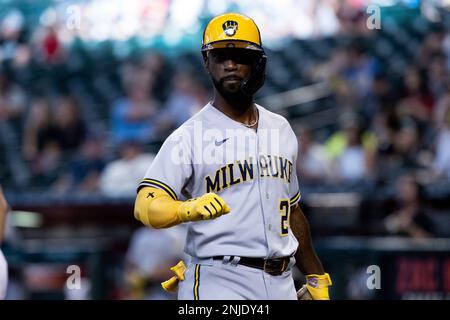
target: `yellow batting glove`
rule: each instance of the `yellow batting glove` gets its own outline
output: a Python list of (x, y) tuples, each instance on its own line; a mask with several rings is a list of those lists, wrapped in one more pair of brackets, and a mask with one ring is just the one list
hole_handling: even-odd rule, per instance
[(176, 292), (178, 288), (179, 280), (175, 275), (168, 280), (161, 283), (162, 288), (166, 291), (174, 293)]
[(328, 287), (332, 285), (331, 279), (328, 273), (320, 275), (315, 274), (311, 274), (306, 276), (306, 282), (307, 282), (305, 286), (309, 294), (313, 300), (330, 300)]
[(215, 219), (221, 216), (230, 212), (230, 208), (221, 197), (213, 193), (206, 193), (200, 197), (188, 200), (182, 203), (178, 209), (177, 214), (179, 218), (182, 222), (205, 220)]
[(181, 281), (185, 280), (185, 278), (184, 274), (186, 270), (186, 267), (183, 261), (179, 261), (178, 264), (170, 268), (175, 274), (176, 275), (172, 277), (168, 280), (161, 283), (163, 289), (169, 292), (176, 292), (178, 288), (178, 284), (180, 280)]

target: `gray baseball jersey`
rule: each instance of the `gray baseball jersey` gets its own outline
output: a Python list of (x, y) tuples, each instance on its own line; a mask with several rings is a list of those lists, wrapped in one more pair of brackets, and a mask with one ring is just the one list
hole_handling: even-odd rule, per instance
[(150, 186), (159, 188), (167, 192), (173, 199), (182, 200), (200, 196), (208, 192), (213, 192), (221, 196), (231, 209), (230, 213), (216, 219), (189, 223), (185, 251), (193, 257), (202, 258), (227, 255), (245, 257), (274, 258), (292, 256), (297, 249), (298, 243), (289, 226), (290, 208), (300, 200), (300, 195), (295, 167), (298, 146), (295, 134), (286, 119), (258, 105), (259, 119), (257, 132), (230, 118), (209, 103), (205, 107), (171, 134), (166, 140), (152, 163), (139, 187)]
[(8, 279), (8, 267), (7, 262), (1, 250), (0, 251), (0, 300), (1, 300), (5, 299), (6, 295)]

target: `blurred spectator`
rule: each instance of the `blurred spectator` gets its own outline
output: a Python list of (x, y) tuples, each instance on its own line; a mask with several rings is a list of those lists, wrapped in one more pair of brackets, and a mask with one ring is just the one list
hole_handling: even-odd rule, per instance
[(435, 158), (433, 164), (433, 169), (440, 177), (444, 177), (450, 180), (450, 108), (447, 109), (444, 115), (444, 121), (443, 125), (440, 129), (438, 135), (436, 145), (436, 151)]
[(24, 18), (22, 13), (18, 9), (13, 9), (6, 14), (3, 18), (0, 25), (0, 62), (9, 62), (15, 59), (18, 50), (26, 41), (24, 30)]
[(63, 51), (62, 45), (59, 39), (56, 26), (47, 26), (39, 29), (35, 36), (36, 46), (38, 57), (43, 62), (47, 64), (55, 64), (59, 63), (63, 61), (65, 55)]
[(56, 140), (56, 131), (53, 125), (53, 120), (51, 107), (49, 102), (43, 98), (35, 98), (32, 102), (27, 119), (26, 120), (24, 128), (24, 137), (22, 145), (22, 150), (24, 158), (29, 161), (33, 161), (40, 153), (44, 149), (44, 145), (50, 140)]
[(123, 98), (115, 102), (112, 107), (111, 118), (112, 132), (116, 143), (126, 140), (136, 140), (143, 143), (151, 141), (154, 137), (155, 129), (157, 122), (156, 116), (158, 111), (156, 102), (150, 97), (151, 79), (145, 77), (146, 75), (134, 69), (131, 69), (137, 73), (127, 76), (129, 79), (124, 79), (127, 95)]
[(32, 56), (30, 48), (26, 43), (17, 48), (16, 53), (14, 60), (11, 65), (11, 69), (14, 73), (15, 79), (17, 83), (24, 87), (32, 81), (33, 75), (34, 70), (30, 67), (31, 59), (32, 61)]
[(435, 128), (440, 129), (444, 127), (446, 127), (446, 114), (450, 108), (450, 87), (449, 85), (446, 92), (441, 96), (436, 105), (436, 107), (434, 111), (433, 120), (433, 124)]
[(299, 145), (299, 154), (298, 159), (302, 159), (297, 162), (297, 173), (299, 176), (301, 181), (306, 184), (310, 184), (323, 183), (332, 177), (332, 172), (331, 163), (327, 153), (325, 147), (315, 141), (313, 133), (310, 129), (303, 126), (296, 128), (296, 133)]
[(347, 48), (343, 47), (338, 47), (333, 49), (330, 56), (328, 60), (318, 66), (316, 72), (315, 77), (319, 80), (329, 80), (333, 81), (334, 77), (339, 77), (343, 72), (343, 70), (347, 68), (350, 64), (349, 54)]
[(23, 157), (29, 162), (31, 171), (34, 177), (35, 182), (39, 184), (52, 184), (58, 177), (64, 158), (70, 158), (71, 153), (77, 150), (83, 141), (86, 135), (86, 128), (75, 100), (71, 96), (59, 97), (55, 114), (48, 100), (41, 98), (37, 98), (33, 101), (24, 127), (25, 129), (22, 146)]
[(434, 99), (438, 98), (444, 94), (445, 94), (448, 86), (449, 78), (449, 70), (445, 67), (447, 62), (446, 61), (447, 57), (443, 54), (437, 54), (432, 57), (427, 69), (428, 75), (428, 82), (427, 86), (429, 87)]
[(445, 69), (449, 70), (450, 68), (450, 33), (448, 30), (442, 41), (442, 49), (443, 53), (446, 58)]
[(29, 67), (29, 64), (31, 60), (31, 52), (27, 37), (26, 31), (24, 27), (24, 18), (22, 13), (18, 9), (13, 9), (4, 17), (0, 25), (0, 63), (5, 67), (11, 70), (14, 70), (14, 79), (19, 82), (24, 79), (30, 76), (31, 71)]
[(365, 150), (362, 143), (362, 133), (361, 129), (355, 126), (356, 127), (346, 127), (345, 134), (347, 143), (345, 148), (339, 156), (337, 160), (337, 166), (339, 178), (349, 181), (361, 180), (369, 178), (373, 169), (373, 155), (372, 150)]
[(354, 114), (344, 114), (340, 120), (341, 130), (332, 135), (326, 142), (327, 151), (334, 163), (336, 179), (355, 182), (363, 179), (367, 179), (371, 178), (373, 173), (375, 162), (376, 139), (372, 134), (363, 131), (362, 125), (360, 119)]
[(142, 66), (143, 70), (149, 74), (151, 74), (153, 79), (154, 79), (151, 91), (152, 95), (157, 101), (161, 103), (167, 100), (167, 97), (171, 91), (169, 86), (167, 84), (170, 80), (170, 67), (164, 58), (161, 54), (152, 52), (144, 56), (142, 60)]
[(368, 106), (362, 102), (368, 100), (372, 93), (373, 85), (373, 79), (377, 70), (377, 64), (375, 58), (367, 54), (366, 50), (359, 42), (355, 42), (348, 45), (335, 48), (331, 54), (330, 59), (317, 68), (314, 76), (318, 79), (329, 81), (331, 88), (336, 95), (339, 105), (353, 110), (360, 109), (363, 113), (367, 113), (366, 109)]
[(341, 33), (346, 34), (357, 35), (361, 35), (367, 33), (368, 29), (366, 23), (367, 18), (364, 12), (364, 8), (361, 3), (356, 2), (344, 1), (339, 1), (335, 4), (337, 8), (337, 16), (339, 20), (341, 27)]
[(384, 224), (386, 232), (391, 235), (407, 236), (414, 238), (422, 238), (431, 236), (433, 232), (432, 222), (427, 214), (424, 206), (425, 194), (422, 186), (417, 182), (413, 176), (409, 175), (406, 175), (401, 177), (398, 181), (396, 192), (396, 200), (398, 207), (396, 211), (384, 219)]
[(351, 68), (351, 63), (349, 49), (345, 46), (334, 48), (329, 59), (318, 65), (312, 78), (317, 81), (328, 81), (332, 90), (335, 94), (338, 101), (339, 105), (354, 105), (355, 96), (348, 79), (344, 76), (346, 71)]
[(81, 111), (74, 97), (70, 96), (63, 96), (58, 99), (55, 112), (55, 126), (59, 146), (63, 151), (68, 152), (75, 151), (81, 144), (85, 138), (87, 130), (86, 126), (82, 118)]
[(416, 57), (416, 65), (422, 69), (426, 69), (432, 59), (434, 55), (443, 53), (444, 45), (443, 47), (444, 42), (444, 38), (445, 34), (441, 31), (433, 31), (426, 35)]
[(343, 70), (343, 75), (347, 82), (351, 85), (354, 95), (360, 98), (365, 97), (369, 92), (371, 88), (372, 84), (372, 80), (374, 76), (376, 68), (374, 57), (368, 56), (365, 49), (360, 42), (354, 42), (348, 49), (349, 60), (350, 64)]
[(429, 121), (433, 112), (434, 103), (434, 99), (428, 87), (428, 83), (426, 79), (426, 74), (423, 70), (419, 71), (416, 67), (410, 67), (405, 72), (402, 85), (402, 97), (397, 107), (401, 115), (408, 115), (413, 117), (420, 124), (425, 125), (423, 122)]
[(153, 229), (145, 227), (138, 229), (133, 235), (129, 245), (125, 260), (125, 281), (127, 289), (127, 294), (126, 298), (131, 299), (165, 300), (170, 299), (175, 299), (176, 295), (164, 291), (161, 286), (161, 282), (166, 281), (174, 275), (170, 268), (187, 257), (182, 252), (186, 235), (186, 229), (184, 225), (180, 225), (175, 227), (167, 229)]
[(380, 160), (378, 164), (380, 177), (387, 179), (394, 179), (405, 170), (417, 170), (426, 168), (429, 164), (427, 162), (427, 150), (422, 147), (418, 131), (417, 126), (411, 118), (403, 117), (394, 124), (396, 127), (392, 128), (391, 140), (380, 146), (379, 153)]
[(37, 98), (32, 103), (24, 126), (25, 130), (22, 144), (23, 148), (22, 152), (24, 157), (29, 163), (31, 172), (36, 178), (34, 182), (45, 184), (52, 182), (56, 175), (56, 171), (60, 165), (62, 154), (58, 141), (58, 133), (53, 123), (53, 116), (51, 107), (48, 101), (43, 98)]
[(143, 153), (142, 148), (139, 142), (131, 140), (123, 141), (120, 145), (120, 158), (109, 163), (105, 168), (101, 174), (100, 183), (101, 192), (107, 196), (116, 197), (121, 197), (134, 196), (138, 185), (143, 178), (147, 169), (155, 157), (153, 154)]
[(378, 144), (378, 154), (386, 152), (392, 147), (396, 134), (400, 129), (401, 125), (401, 120), (394, 107), (396, 100), (394, 99), (386, 99), (381, 106), (380, 112), (379, 110), (371, 120), (372, 128), (377, 138)]
[(0, 69), (0, 120), (5, 120), (16, 119), (20, 117), (24, 111), (26, 101), (26, 97), (24, 92), (17, 84), (13, 83), (9, 74), (4, 69)]
[(171, 129), (175, 129), (181, 125), (203, 107), (208, 102), (208, 96), (206, 90), (201, 85), (199, 81), (191, 74), (184, 72), (178, 72), (173, 79), (174, 86), (173, 90), (165, 106), (163, 115), (159, 121), (165, 122), (163, 129), (168, 132)]
[(367, 94), (364, 98), (362, 105), (361, 112), (364, 117), (364, 121), (372, 121), (382, 113), (386, 111), (385, 109), (389, 109), (393, 108), (392, 105), (395, 98), (393, 94), (393, 90), (391, 82), (385, 74), (376, 74), (373, 79), (371, 87)]
[(91, 135), (86, 138), (81, 147), (79, 153), (71, 162), (65, 174), (60, 177), (53, 187), (55, 191), (62, 192), (60, 193), (77, 191), (81, 193), (89, 193), (93, 194), (99, 192), (99, 183), (100, 175), (106, 164), (106, 158), (104, 148), (103, 139), (101, 136)]

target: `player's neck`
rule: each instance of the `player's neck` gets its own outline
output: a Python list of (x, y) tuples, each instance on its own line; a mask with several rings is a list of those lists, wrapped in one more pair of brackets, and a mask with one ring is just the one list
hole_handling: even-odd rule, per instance
[(217, 91), (211, 104), (217, 109), (232, 119), (239, 122), (246, 123), (253, 121), (254, 113), (254, 106), (253, 99), (250, 97), (248, 100), (232, 101), (227, 100), (220, 95)]

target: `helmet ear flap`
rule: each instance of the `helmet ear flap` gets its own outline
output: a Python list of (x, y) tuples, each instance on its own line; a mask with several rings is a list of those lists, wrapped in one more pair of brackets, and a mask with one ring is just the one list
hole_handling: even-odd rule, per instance
[(263, 52), (260, 57), (256, 59), (252, 67), (252, 70), (250, 76), (242, 82), (241, 86), (241, 90), (243, 94), (249, 97), (253, 96), (263, 85), (265, 81), (266, 73), (266, 69), (267, 57), (265, 53)]

